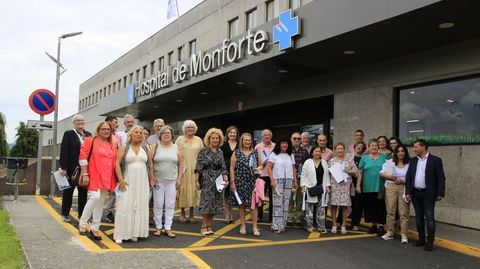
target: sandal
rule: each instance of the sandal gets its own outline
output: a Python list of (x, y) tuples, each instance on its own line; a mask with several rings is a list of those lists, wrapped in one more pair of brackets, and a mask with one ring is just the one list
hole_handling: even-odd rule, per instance
[(87, 235), (87, 231), (85, 227), (79, 227), (79, 234), (85, 236)]
[(170, 238), (175, 238), (176, 236), (177, 235), (170, 230), (166, 230), (165, 233), (166, 236)]
[(254, 228), (253, 231), (253, 235), (256, 237), (260, 237), (261, 234), (258, 228)]
[(314, 230), (314, 228), (312, 227), (305, 229), (310, 233), (312, 233)]
[(246, 235), (246, 228), (244, 225), (242, 228), (241, 226), (239, 233), (242, 235)]
[(163, 231), (160, 229), (156, 229), (156, 231), (152, 234), (155, 236), (161, 236)]
[(191, 216), (190, 215), (189, 220), (191, 223), (196, 223), (196, 221), (195, 217)]
[(207, 231), (208, 235), (213, 235), (214, 233), (211, 228), (211, 226), (207, 226), (206, 229), (207, 227)]
[(185, 223), (187, 220), (185, 216), (186, 215), (180, 215), (179, 220), (181, 223)]
[(201, 227), (201, 228), (200, 232), (202, 236), (208, 236), (209, 234), (207, 230), (207, 227)]

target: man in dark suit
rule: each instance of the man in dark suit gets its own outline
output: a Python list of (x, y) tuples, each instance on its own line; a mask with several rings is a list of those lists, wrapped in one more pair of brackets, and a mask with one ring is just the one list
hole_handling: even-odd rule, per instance
[[(433, 246), (435, 234), (435, 221), (434, 214), (435, 202), (441, 200), (445, 195), (445, 178), (442, 161), (439, 157), (433, 155), (428, 152), (428, 145), (426, 141), (422, 139), (417, 139), (414, 144), (413, 149), (417, 157), (412, 158), (406, 175), (406, 185), (405, 189), (406, 199), (413, 202), (416, 216), (416, 223), (419, 240), (413, 243), (414, 246), (424, 246), (424, 251), (429, 251), (433, 250)], [(425, 234), (425, 220), (426, 218), (428, 236), (426, 241)]]
[[(63, 190), (62, 207), (62, 212), (61, 212), (63, 221), (70, 222), (71, 220), (69, 215), (72, 204), (73, 193), (77, 183), (70, 179), (74, 171), (78, 164), (80, 149), (85, 137), (91, 136), (90, 132), (84, 130), (85, 122), (84, 116), (78, 114), (73, 117), (73, 122), (74, 128), (65, 132), (63, 136), (61, 144), (60, 159), (61, 175), (68, 177), (71, 188)], [(82, 187), (78, 187), (78, 217), (80, 217), (86, 204), (88, 190)]]

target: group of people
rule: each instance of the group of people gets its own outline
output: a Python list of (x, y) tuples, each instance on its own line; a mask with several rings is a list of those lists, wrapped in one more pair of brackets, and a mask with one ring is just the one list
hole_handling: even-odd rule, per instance
[[(347, 218), (351, 220), (351, 229), (357, 232), (362, 216), (366, 223), (371, 223), (368, 233), (376, 233), (385, 240), (393, 239), (397, 218), (400, 224), (401, 243), (408, 243), (407, 235), (410, 201), (414, 203), (419, 240), (413, 244), (432, 251), (435, 233), (434, 204), (445, 195), (445, 179), (441, 159), (429, 153), (426, 140), (418, 139), (413, 146), (416, 157), (410, 158), (407, 147), (397, 138), (380, 136), (365, 143), (363, 130), (355, 130), (355, 143), (348, 147), (343, 143), (334, 144), (333, 151), (327, 147), (328, 137), (322, 134), (317, 136), (314, 144), (308, 132), (294, 132), (290, 138), (282, 138), (272, 141), (273, 135), (269, 129), (262, 130), (262, 141), (255, 146), (251, 133), (240, 133), (237, 127), (231, 126), (224, 133), (218, 128), (210, 128), (203, 139), (195, 135), (198, 128), (194, 121), (188, 120), (183, 123), (181, 136), (175, 139), (174, 130), (161, 119), (154, 120), (154, 134), (150, 135), (148, 130), (136, 124), (132, 115), (124, 116), (125, 132), (117, 132), (118, 122), (115, 117), (109, 117), (98, 125), (93, 135), (84, 130), (85, 118), (77, 114), (73, 119), (74, 128), (64, 133), (60, 159), (62, 173), (70, 178), (79, 164), (85, 188), (78, 187), (79, 213), (79, 234), (87, 234), (86, 223), (92, 217), (90, 237), (100, 240), (99, 228), (104, 208), (115, 208), (113, 237), (117, 243), (127, 240), (136, 241), (149, 235), (149, 201), (153, 196), (153, 217), (156, 229), (153, 235), (176, 238), (172, 228), (175, 206), (181, 210), (179, 221), (195, 223), (194, 208), (203, 216), (200, 232), (204, 237), (213, 234), (213, 216), (224, 214), (226, 223), (234, 222), (232, 207), (238, 207), (240, 222), (239, 234), (247, 234), (247, 209), (250, 213), (253, 236), (261, 236), (258, 222), (262, 220), (264, 201), (269, 197), (269, 220), (272, 232), (283, 233), (289, 226), (300, 226), (311, 232), (327, 233), (326, 215), (329, 207), (332, 218), (331, 233), (347, 234)], [(70, 221), (69, 212), (71, 207), (73, 190), (77, 183), (72, 181), (72, 187), (63, 192), (62, 213), (64, 221)], [(428, 238), (425, 234), (425, 218), (427, 222)]]

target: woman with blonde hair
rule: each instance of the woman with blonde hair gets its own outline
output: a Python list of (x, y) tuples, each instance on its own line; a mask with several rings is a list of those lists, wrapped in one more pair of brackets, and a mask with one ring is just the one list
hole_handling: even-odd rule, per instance
[[(252, 194), (254, 190), (257, 177), (255, 175), (260, 173), (263, 168), (261, 165), (263, 162), (258, 155), (256, 150), (253, 149), (253, 143), (251, 134), (247, 133), (243, 133), (240, 138), (239, 147), (234, 153), (231, 158), (230, 169), (230, 176), (231, 180), (230, 185), (231, 192), (230, 197), (230, 203), (239, 208), (241, 226), (240, 227), (240, 234), (245, 235), (246, 233), (246, 222), (245, 220), (246, 208), (251, 208), (252, 202)], [(261, 236), (257, 226), (257, 209), (255, 205), (250, 211), (252, 220), (253, 232), (254, 236)], [(236, 198), (235, 191), (238, 195), (242, 204), (240, 206)]]
[(136, 242), (139, 237), (144, 238), (148, 237), (149, 229), (149, 185), (147, 169), (148, 159), (148, 149), (144, 144), (145, 138), (142, 126), (134, 126), (128, 131), (126, 144), (121, 146), (117, 153), (115, 170), (118, 182), (116, 202), (116, 209), (114, 231), (114, 238), (117, 243), (122, 243), (122, 240), (129, 240)]
[(180, 222), (186, 222), (185, 208), (189, 208), (189, 220), (193, 223), (195, 222), (194, 213), (194, 207), (198, 207), (200, 194), (195, 185), (195, 175), (194, 171), (197, 160), (197, 156), (199, 152), (203, 147), (203, 143), (200, 137), (196, 136), (195, 134), (198, 128), (195, 122), (191, 120), (186, 120), (182, 126), (183, 135), (178, 137), (175, 143), (183, 158), (183, 174), (181, 180), (182, 184), (180, 186), (178, 194), (178, 203), (177, 207), (181, 208)]
[(81, 176), (85, 185), (88, 185), (89, 198), (79, 221), (79, 233), (86, 236), (86, 227), (88, 219), (93, 215), (92, 223), (90, 233), (91, 237), (96, 240), (102, 240), (99, 232), (105, 199), (109, 191), (114, 192), (116, 187), (115, 168), (117, 146), (113, 143), (112, 134), (112, 126), (107, 122), (102, 122), (97, 125), (93, 138), (86, 137), (80, 149), (79, 162), (81, 169)]
[(214, 215), (218, 215), (223, 214), (223, 190), (218, 192), (216, 181), (217, 177), (223, 177), (224, 187), (228, 187), (228, 181), (226, 168), (224, 160), (223, 154), (220, 148), (223, 143), (224, 137), (222, 131), (216, 128), (210, 128), (207, 132), (204, 138), (205, 147), (199, 152), (195, 169), (196, 182), (198, 191), (201, 189), (199, 211), (203, 218), (201, 230), (201, 235), (210, 235), (214, 233), (212, 229), (213, 219)]

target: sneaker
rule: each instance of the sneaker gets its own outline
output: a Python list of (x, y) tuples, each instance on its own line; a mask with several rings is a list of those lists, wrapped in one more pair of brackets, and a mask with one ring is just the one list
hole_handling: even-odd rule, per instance
[(70, 223), (71, 221), (71, 220), (70, 216), (66, 215), (68, 216), (63, 216), (62, 214), (62, 220), (67, 223)]
[(122, 244), (122, 240), (115, 240), (115, 243), (120, 244)]
[(113, 213), (109, 213), (105, 216), (105, 220), (110, 223), (113, 223), (114, 221), (114, 217)]
[(380, 226), (378, 229), (377, 236), (379, 236), (379, 237), (385, 234), (385, 231), (383, 226)]
[(331, 231), (331, 233), (336, 234), (337, 232), (337, 227), (336, 226), (332, 226)]
[(353, 226), (352, 229), (352, 231), (359, 231), (359, 230), (358, 226)]
[(401, 244), (408, 244), (408, 237), (404, 235), (402, 235), (401, 242)]
[(380, 237), (384, 240), (390, 240), (394, 238), (394, 235), (392, 233), (388, 232), (386, 233), (382, 236)]
[(347, 235), (347, 231), (346, 227), (342, 226), (341, 229), (341, 234), (345, 235), (346, 233)]
[(132, 237), (131, 240), (133, 242), (138, 242), (138, 238), (136, 237)]

